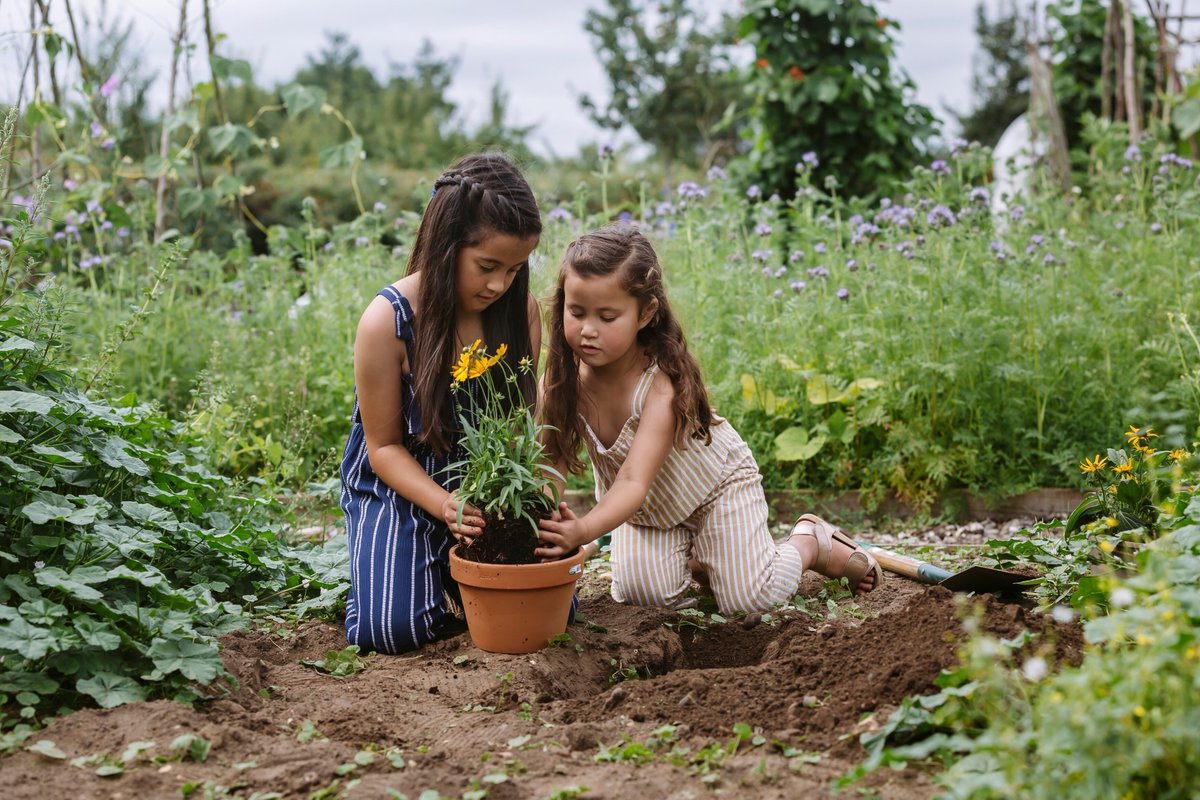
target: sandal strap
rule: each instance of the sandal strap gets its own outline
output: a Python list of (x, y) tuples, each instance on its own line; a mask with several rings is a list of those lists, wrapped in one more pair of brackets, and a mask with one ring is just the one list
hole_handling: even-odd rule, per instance
[[(814, 514), (804, 514), (799, 518), (794, 526), (792, 535), (812, 535), (816, 542), (818, 550), (816, 559), (810, 568), (823, 573), (827, 566), (832, 549), (832, 532), (836, 529), (824, 520)], [(811, 528), (811, 532), (795, 530), (803, 523), (807, 523)]]

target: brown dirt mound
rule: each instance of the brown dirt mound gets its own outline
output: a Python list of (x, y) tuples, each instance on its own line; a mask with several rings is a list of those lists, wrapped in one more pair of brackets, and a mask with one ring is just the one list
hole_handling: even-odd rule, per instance
[[(388, 797), (391, 789), (415, 798), (429, 788), (455, 799), (476, 786), (488, 789), (488, 798), (545, 798), (566, 787), (592, 787), (583, 797), (690, 797), (705, 794), (704, 765), (664, 757), (673, 746), (695, 754), (708, 743), (730, 743), (736, 722), (761, 729), (763, 736), (811, 755), (787, 758), (780, 748), (746, 742), (712, 770), (725, 797), (832, 797), (828, 785), (861, 758), (855, 735), (865, 714), (881, 722), (905, 695), (931, 692), (938, 672), (954, 663), (964, 599), (893, 577), (860, 601), (843, 600), (815, 615), (794, 612), (691, 628), (675, 612), (620, 606), (610, 600), (602, 580), (590, 574), (570, 641), (524, 657), (480, 652), (464, 633), (404, 657), (369, 657), (365, 671), (339, 680), (298, 663), (346, 645), (340, 626), (312, 623), (291, 630), (244, 632), (224, 637), (224, 659), (239, 685), (192, 709), (166, 701), (76, 712), (33, 737), (52, 741), (68, 758), (56, 761), (24, 750), (0, 760), (10, 798), (178, 798), (185, 783), (225, 787), (228, 798), (276, 791), (285, 797)], [(1005, 638), (1054, 625), (1046, 618), (989, 598), (978, 602), (983, 628)], [(646, 741), (669, 722), (673, 737), (650, 763), (598, 763), (599, 747)], [(889, 798), (926, 798), (936, 793), (932, 781), (918, 770), (872, 775), (867, 783)], [(155, 743), (120, 776), (101, 779), (93, 766), (71, 766), (68, 759), (102, 753), (118, 757), (135, 741)], [(170, 742), (188, 732), (212, 742), (211, 756), (204, 763), (171, 760)], [(1054, 626), (1060, 657), (1077, 660), (1082, 641), (1076, 626)], [(821, 584), (807, 577), (801, 594), (816, 595)], [(374, 762), (354, 765), (362, 750), (375, 751)], [(399, 769), (385, 755), (389, 749), (404, 759)]]

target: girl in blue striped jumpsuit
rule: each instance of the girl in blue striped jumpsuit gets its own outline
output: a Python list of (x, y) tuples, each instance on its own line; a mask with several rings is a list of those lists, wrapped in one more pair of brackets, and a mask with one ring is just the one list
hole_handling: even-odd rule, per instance
[[(341, 465), (342, 506), (347, 525), (351, 583), (346, 612), (346, 638), (363, 652), (396, 653), (412, 650), (436, 639), (451, 617), (448, 596), (458, 595), (449, 573), (449, 550), (456, 540), (481, 534), (483, 519), (478, 509), (466, 504), (459, 524), (458, 476), (445, 473), (446, 465), (462, 458), (458, 417), (473, 410), (461, 407), (450, 389), (450, 368), (461, 348), (480, 338), (490, 351), (504, 342), (513, 361), (528, 357), (536, 361), (540, 346), (540, 320), (537, 303), (529, 292), (529, 257), (541, 234), (540, 212), (531, 189), (517, 168), (501, 154), (466, 156), (439, 176), (417, 233), (404, 278), (383, 288), (364, 311), (357, 330), (354, 355), (356, 398), (351, 429)], [(532, 404), (536, 395), (533, 377), (525, 375), (520, 386), (523, 401)]]

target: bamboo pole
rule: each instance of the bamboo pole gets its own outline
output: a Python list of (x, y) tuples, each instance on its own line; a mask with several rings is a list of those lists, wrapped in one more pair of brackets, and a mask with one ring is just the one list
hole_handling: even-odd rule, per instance
[[(181, 46), (186, 34), (187, 24), (187, 10), (188, 0), (181, 0), (178, 28), (173, 39), (173, 51), (169, 76), (167, 104), (163, 119), (160, 141), (160, 156), (165, 160), (170, 156), (170, 133), (167, 123), (175, 108), (175, 95)], [(165, 171), (157, 178), (154, 235), (154, 241), (158, 240), (164, 230), (167, 175)]]
[(212, 58), (215, 52), (215, 40), (211, 23), (210, 0), (203, 0), (203, 8), (207, 49), (209, 59), (210, 71), (214, 92), (214, 97), (220, 122), (224, 124), (229, 121), (225, 111), (219, 80), (212, 65)]
[(1125, 43), (1124, 58), (1124, 90), (1131, 144), (1139, 145), (1142, 132), (1142, 123), (1137, 91), (1136, 48), (1131, 2), (1124, 2), (1123, 7), (1123, 30)]
[[(54, 103), (58, 107), (62, 107), (62, 96), (58, 81), (57, 74), (56, 60), (47, 53), (48, 59), (48, 69)], [(42, 15), (43, 35), (45, 31), (51, 27), (49, 16), (49, 4), (48, 0), (36, 0), (39, 6)]]
[(1106, 120), (1111, 120), (1113, 111), (1111, 98), (1110, 73), (1112, 69), (1113, 51), (1115, 43), (1116, 7), (1116, 0), (1110, 0), (1103, 37), (1101, 59), (1101, 117)]
[(1122, 0), (1112, 0), (1115, 13), (1113, 28), (1114, 48), (1115, 84), (1113, 89), (1114, 99), (1113, 121), (1125, 121), (1127, 115), (1124, 90), (1125, 82), (1125, 43), (1122, 25), (1119, 18), (1123, 11)]
[[(40, 104), (41, 100), (40, 75), (40, 63), (38, 57), (38, 28), (36, 20), (37, 5), (36, 0), (30, 0), (30, 29), (31, 55), (33, 74), (33, 104)], [(35, 181), (41, 177), (40, 123), (36, 123), (31, 130), (31, 147), (32, 177)]]

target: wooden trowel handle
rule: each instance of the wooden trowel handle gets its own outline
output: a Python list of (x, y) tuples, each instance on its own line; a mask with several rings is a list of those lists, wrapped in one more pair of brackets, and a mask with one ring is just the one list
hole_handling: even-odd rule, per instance
[(860, 543), (870, 555), (874, 556), (883, 568), (896, 574), (925, 583), (936, 584), (951, 576), (951, 573), (930, 563), (864, 543)]
[(600, 549), (600, 545), (598, 541), (593, 541), (581, 547), (584, 554), (583, 560), (586, 561), (590, 559), (598, 553)]

